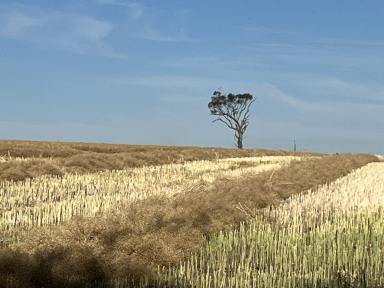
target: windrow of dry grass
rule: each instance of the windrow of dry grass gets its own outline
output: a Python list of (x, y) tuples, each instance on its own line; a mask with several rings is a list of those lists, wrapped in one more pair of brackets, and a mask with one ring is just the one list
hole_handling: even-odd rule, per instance
[[(182, 163), (188, 161), (207, 160), (236, 157), (284, 156), (288, 155), (303, 156), (315, 154), (313, 153), (300, 152), (294, 153), (289, 151), (277, 150), (255, 149), (236, 149), (170, 146), (140, 145), (110, 144), (76, 143), (64, 142), (17, 141), (12, 140), (8, 141), (0, 141), (0, 156), (2, 160), (0, 163), (0, 180), (22, 180), (28, 178), (33, 178), (43, 175), (61, 175), (67, 173), (85, 173), (109, 170), (119, 170), (127, 168), (141, 167), (151, 165), (158, 165), (174, 163)], [(24, 162), (19, 160), (24, 158)]]
[[(158, 265), (162, 266), (175, 265), (181, 260), (199, 251), (205, 241), (203, 236), (209, 237), (215, 233), (230, 228), (236, 227), (249, 216), (246, 212), (276, 204), (293, 195), (333, 181), (370, 162), (378, 161), (376, 157), (368, 155), (337, 155), (291, 163), (288, 167), (247, 177), (243, 179), (229, 181), (224, 179), (215, 182), (213, 187), (205, 189), (201, 188), (177, 195), (171, 198), (153, 197), (110, 214), (88, 218), (79, 218), (59, 227), (50, 229), (35, 229), (14, 251), (4, 250), (0, 255), (0, 276), (11, 278), (18, 284), (10, 287), (40, 287), (38, 283), (51, 283), (49, 287), (82, 287), (84, 282), (91, 283), (95, 281), (124, 277), (137, 281), (143, 277), (154, 277)], [(35, 273), (43, 268), (46, 273)], [(22, 264), (24, 268), (22, 272), (18, 269)], [(247, 207), (246, 211), (238, 208)], [(28, 251), (35, 251), (31, 255)]]
[[(283, 156), (288, 154), (292, 154), (292, 152), (281, 150), (257, 149), (241, 149), (214, 148), (187, 146), (172, 146), (150, 145), (111, 144), (103, 143), (62, 142), (38, 141), (4, 140), (0, 140), (0, 155), (4, 155), (13, 157), (34, 158), (66, 158), (84, 153), (97, 153), (106, 154), (129, 153), (153, 153), (157, 151), (161, 152), (166, 155), (164, 152), (176, 153), (180, 153), (179, 156), (189, 156), (184, 152), (191, 152), (196, 158), (198, 154), (214, 154), (213, 157), (215, 157), (215, 152), (226, 157), (268, 156)], [(296, 154), (314, 154), (316, 153), (304, 152)], [(254, 151), (261, 155), (253, 155)]]
[(159, 270), (159, 279), (175, 282), (181, 287), (218, 288), (234, 287), (249, 288), (307, 288), (311, 287), (328, 288), (363, 288), (384, 287), (384, 190), (384, 162), (369, 164), (333, 182), (291, 197), (281, 205), (257, 211), (249, 225), (243, 225), (236, 229), (217, 234), (204, 245), (199, 253), (180, 263), (177, 268)]
[(28, 229), (39, 226), (58, 225), (76, 216), (91, 217), (101, 213), (106, 213), (122, 204), (126, 205), (152, 196), (169, 197), (197, 186), (206, 186), (213, 182), (217, 177), (225, 177), (234, 178), (279, 168), (283, 165), (287, 165), (292, 161), (300, 161), (301, 157), (285, 156), (267, 156), (263, 157), (228, 158), (209, 161), (205, 160), (188, 162), (180, 164), (170, 164), (101, 172), (81, 175), (67, 174), (60, 177), (50, 176), (45, 176), (18, 182), (6, 181), (0, 182), (0, 232), (4, 232), (0, 240), (0, 245), (7, 245), (16, 241), (20, 232), (27, 233)]

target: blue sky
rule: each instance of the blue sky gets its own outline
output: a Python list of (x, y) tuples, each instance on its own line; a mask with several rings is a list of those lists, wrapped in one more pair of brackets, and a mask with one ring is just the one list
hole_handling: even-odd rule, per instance
[(0, 0), (0, 139), (36, 139), (125, 143), (214, 146), (231, 147), (233, 143), (232, 132), (218, 123), (212, 123), (207, 106), (212, 92), (219, 88), (223, 91), (236, 93), (249, 92), (257, 97), (252, 110), (245, 146), (290, 149), (295, 136), (299, 149), (331, 152), (344, 151), (384, 153), (384, 1), (199, 1), (127, 1), (123, 0), (15, 1)]

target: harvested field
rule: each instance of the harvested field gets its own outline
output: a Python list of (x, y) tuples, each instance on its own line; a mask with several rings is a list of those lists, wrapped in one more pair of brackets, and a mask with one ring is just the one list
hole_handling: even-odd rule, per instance
[(0, 222), (0, 288), (384, 288), (384, 33), (384, 1), (204, 1), (118, 0), (0, 0)]
[(321, 155), (316, 153), (281, 151), (262, 149), (245, 149), (241, 150), (237, 149), (215, 148), (187, 147), (146, 145), (104, 144), (94, 143), (81, 143), (59, 142), (28, 141), (2, 140), (0, 143), (0, 180), (21, 180), (29, 178), (34, 178), (43, 175), (61, 175), (67, 173), (79, 173), (84, 174), (94, 172), (109, 170), (119, 170), (154, 165), (159, 165), (175, 163), (182, 163), (187, 161), (208, 160), (236, 157), (286, 156), (291, 155), (299, 156), (312, 155)]
[[(186, 283), (192, 279), (211, 276), (203, 267), (210, 267), (199, 253), (214, 243), (218, 232), (224, 235), (232, 235), (233, 229), (250, 229), (243, 223), (254, 223), (262, 209), (272, 205), (277, 207), (291, 196), (334, 181), (371, 162), (377, 161), (376, 157), (368, 155), (335, 155), (293, 161), (279, 169), (257, 173), (247, 173), (252, 159), (242, 160), (221, 160), (223, 165), (209, 164), (194, 174), (187, 174), (194, 179), (204, 179), (204, 175), (211, 173), (212, 177), (204, 180), (201, 185), (195, 186), (193, 181), (186, 186), (190, 188), (167, 196), (158, 194), (107, 212), (90, 217), (77, 217), (55, 226), (35, 227), (23, 236), (19, 243), (12, 245), (12, 249), (3, 249), (0, 258), (7, 265), (0, 267), (0, 275), (8, 275), (9, 283), (22, 283), (28, 287), (39, 281), (49, 281), (58, 287), (82, 287), (86, 283), (107, 283), (111, 279), (122, 287), (137, 287), (147, 281), (154, 283), (169, 282), (173, 276), (187, 275), (176, 265), (192, 265), (196, 270), (189, 270), (191, 278), (180, 277)], [(233, 280), (221, 279), (230, 286), (216, 286), (218, 287), (240, 287), (248, 278), (235, 276)], [(239, 249), (231, 252), (232, 257), (248, 259), (238, 244)], [(21, 274), (14, 270), (15, 266), (23, 265), (29, 268), (26, 273)], [(231, 172), (242, 169), (246, 172), (240, 177), (232, 177)], [(31, 277), (44, 264), (46, 274)], [(275, 227), (276, 217), (269, 222), (261, 222), (266, 227)], [(277, 236), (270, 228), (265, 229), (271, 233), (264, 236), (274, 240)], [(178, 183), (176, 179), (169, 182), (169, 188)], [(203, 287), (213, 287), (209, 282), (202, 282)], [(194, 259), (202, 259), (198, 266), (194, 266)], [(225, 273), (230, 274), (239, 267), (235, 266)], [(157, 275), (158, 267), (163, 271), (162, 276)], [(180, 183), (189, 182), (183, 176)], [(222, 251), (223, 259), (228, 251)], [(263, 165), (275, 165), (273, 162)], [(224, 272), (214, 270), (216, 274)], [(174, 268), (166, 270), (169, 265)], [(233, 232), (236, 236), (240, 232)]]
[[(218, 177), (226, 177), (232, 179), (279, 168), (293, 161), (299, 161), (301, 157), (285, 156), (266, 156), (264, 157), (234, 158), (220, 159), (212, 161), (192, 161), (181, 164), (172, 164), (103, 172), (82, 175), (66, 174), (60, 177), (44, 176), (20, 182), (5, 181), (0, 183), (0, 230), (10, 239), (15, 238), (17, 233), (37, 226), (52, 225), (57, 225), (76, 216), (84, 216), (91, 217), (151, 196), (168, 197), (192, 189), (197, 185), (204, 187), (211, 183)], [(4, 244), (9, 242), (3, 239)]]
[(384, 177), (384, 163), (372, 163), (334, 182), (295, 196), (279, 207), (260, 211), (252, 220), (250, 225), (243, 225), (237, 230), (221, 233), (211, 239), (198, 254), (179, 264), (178, 268), (159, 271), (159, 279), (177, 283), (178, 287), (332, 287), (384, 287)]

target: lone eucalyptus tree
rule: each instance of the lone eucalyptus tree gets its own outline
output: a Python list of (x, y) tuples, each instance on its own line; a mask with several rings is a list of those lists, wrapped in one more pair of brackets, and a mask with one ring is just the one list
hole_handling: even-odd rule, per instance
[(250, 93), (238, 94), (234, 94), (230, 93), (226, 95), (218, 91), (214, 91), (213, 95), (210, 102), (208, 104), (208, 108), (210, 109), (211, 115), (215, 115), (219, 117), (212, 122), (218, 121), (223, 123), (229, 128), (234, 131), (234, 138), (239, 149), (243, 149), (243, 138), (246, 130), (249, 124), (250, 108), (251, 104), (255, 101), (254, 97)]

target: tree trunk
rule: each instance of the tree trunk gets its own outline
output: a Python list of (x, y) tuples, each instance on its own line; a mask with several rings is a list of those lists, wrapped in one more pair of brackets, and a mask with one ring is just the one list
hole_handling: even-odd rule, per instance
[(237, 140), (237, 145), (238, 149), (242, 149), (243, 147), (243, 135), (239, 133), (239, 135), (236, 135), (237, 137), (236, 136)]

